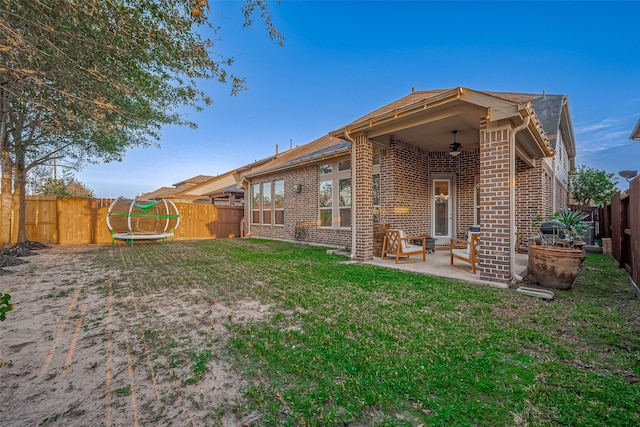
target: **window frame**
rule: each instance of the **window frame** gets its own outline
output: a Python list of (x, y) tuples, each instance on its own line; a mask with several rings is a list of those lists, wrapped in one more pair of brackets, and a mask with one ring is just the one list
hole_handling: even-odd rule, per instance
[[(273, 212), (272, 217), (274, 226), (279, 226), (283, 227), (285, 224), (285, 186), (284, 179), (273, 180), (273, 198), (272, 196), (273, 204)], [(281, 207), (277, 207), (277, 196), (280, 192), (278, 192), (277, 188), (281, 183), (281, 193), (282, 196)]]
[[(273, 209), (273, 187), (271, 181), (266, 181), (261, 183), (262, 189), (262, 210), (261, 223), (262, 225), (271, 226), (273, 219), (272, 213)], [(267, 206), (265, 200), (265, 195), (267, 192), (266, 187), (268, 187), (269, 198)]]
[[(284, 179), (274, 179), (276, 180), (264, 181), (251, 184), (251, 224), (259, 226), (277, 226), (284, 227), (285, 215), (285, 184)], [(280, 207), (276, 207), (276, 196), (281, 195), (281, 203)], [(266, 207), (265, 204), (265, 195), (267, 191), (269, 193)], [(257, 215), (259, 221), (254, 221)]]
[[(260, 221), (262, 218), (262, 198), (261, 183), (256, 183), (251, 185), (252, 191), (251, 199), (252, 205), (252, 209), (251, 224), (260, 225)], [(255, 215), (257, 214), (258, 222), (255, 221)], [(258, 190), (258, 194), (256, 197), (256, 187)]]
[[(381, 176), (380, 169), (381, 153), (374, 153), (373, 156), (372, 196), (373, 206), (373, 222), (381, 222)], [(376, 177), (378, 182), (377, 186), (375, 185)]]
[[(320, 164), (318, 168), (318, 227), (324, 229), (343, 229), (347, 230), (352, 228), (353, 188), (351, 159), (344, 159), (342, 160)], [(346, 200), (345, 193), (341, 191), (341, 186), (348, 185), (349, 190), (348, 205), (343, 202)], [(326, 200), (327, 187), (331, 192), (330, 198)], [(330, 184), (328, 188), (326, 184)]]

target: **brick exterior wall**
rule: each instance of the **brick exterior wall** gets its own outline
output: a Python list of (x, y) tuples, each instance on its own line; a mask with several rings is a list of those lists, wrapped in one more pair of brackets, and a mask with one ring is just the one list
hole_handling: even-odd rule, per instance
[(485, 280), (506, 283), (510, 282), (510, 261), (509, 192), (509, 146), (510, 128), (494, 129), (487, 129), (482, 126), (480, 133), (480, 175), (481, 197), (481, 224), (482, 228), (480, 252), (480, 277)]
[[(336, 246), (351, 246), (351, 230), (318, 228), (319, 214), (319, 205), (318, 194), (319, 178), (318, 165), (312, 165), (262, 176), (251, 181), (248, 191), (251, 191), (251, 185), (264, 182), (271, 182), (277, 180), (284, 180), (285, 194), (284, 200), (285, 218), (285, 225), (267, 225), (249, 224), (250, 236), (272, 238), (295, 241), (295, 230), (297, 223), (305, 228), (305, 238), (298, 240)], [(251, 222), (251, 194), (245, 196), (245, 219)], [(295, 189), (298, 184), (302, 184), (302, 191), (298, 194)]]
[[(552, 178), (552, 164), (547, 160), (536, 161), (535, 167), (531, 167), (518, 158), (516, 165), (516, 226), (523, 239), (538, 233), (535, 217), (540, 216), (544, 221), (555, 212), (568, 205), (568, 191), (560, 178)], [(526, 240), (522, 240), (521, 244), (526, 244)], [(553, 185), (555, 185), (555, 201), (554, 198), (554, 190)]]
[(391, 136), (389, 148), (381, 150), (381, 163), (380, 167), (381, 175), (381, 222), (390, 224), (392, 228), (402, 229), (407, 233), (413, 235), (420, 235), (429, 234), (429, 219), (430, 215), (428, 165), (428, 153), (410, 144)]
[(381, 222), (390, 224), (391, 228), (398, 228), (415, 235), (432, 234), (432, 179), (439, 174), (454, 174), (457, 182), (455, 207), (457, 235), (462, 236), (474, 222), (475, 180), (479, 173), (479, 151), (463, 151), (461, 155), (454, 157), (445, 152), (428, 152), (392, 136), (389, 148), (381, 150)]

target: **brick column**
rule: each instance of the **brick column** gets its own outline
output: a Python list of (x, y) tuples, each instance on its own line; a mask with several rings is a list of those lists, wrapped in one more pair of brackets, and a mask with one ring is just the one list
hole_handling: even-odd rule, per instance
[(509, 261), (510, 251), (509, 196), (509, 138), (512, 131), (510, 127), (493, 128), (481, 127), (480, 134), (480, 180), (481, 202), (480, 216), (482, 229), (481, 238), (480, 261), (480, 275), (481, 279), (494, 282), (509, 283), (510, 279), (510, 265)]
[(366, 133), (355, 136), (352, 146), (353, 190), (353, 201), (352, 209), (355, 209), (353, 217), (354, 221), (352, 225), (353, 241), (353, 259), (361, 261), (371, 260), (373, 257), (373, 199), (372, 195), (373, 185), (373, 146)]

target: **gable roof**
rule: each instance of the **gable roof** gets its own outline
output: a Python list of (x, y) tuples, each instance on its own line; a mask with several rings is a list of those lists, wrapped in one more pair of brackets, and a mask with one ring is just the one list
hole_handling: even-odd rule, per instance
[[(575, 158), (576, 153), (574, 136), (569, 111), (567, 95), (558, 94), (479, 91), (461, 87), (451, 88), (419, 91), (414, 88), (412, 93), (373, 111), (337, 130), (329, 133), (334, 136), (341, 136), (346, 132), (352, 135), (359, 132), (367, 132), (369, 138), (375, 140), (379, 136), (392, 134), (402, 129), (402, 123), (419, 125), (434, 120), (425, 118), (423, 111), (428, 110), (432, 111), (433, 117), (446, 117), (445, 108), (461, 107), (461, 111), (469, 109), (463, 105), (475, 107), (481, 114), (482, 108), (486, 110), (489, 121), (508, 119), (515, 125), (519, 124), (526, 115), (530, 117), (529, 131), (539, 147), (538, 155), (553, 156), (560, 133), (570, 158)], [(445, 134), (442, 128), (435, 138), (443, 141)], [(466, 120), (472, 120), (473, 116), (468, 116)]]

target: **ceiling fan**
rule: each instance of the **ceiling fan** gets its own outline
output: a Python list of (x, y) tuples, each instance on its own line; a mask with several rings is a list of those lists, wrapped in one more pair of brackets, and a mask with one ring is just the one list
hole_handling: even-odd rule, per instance
[(461, 148), (461, 144), (456, 141), (456, 135), (458, 131), (457, 130), (453, 130), (452, 132), (453, 136), (453, 141), (454, 142), (449, 145), (450, 150), (449, 154), (452, 156), (457, 156), (461, 153), (460, 148)]

